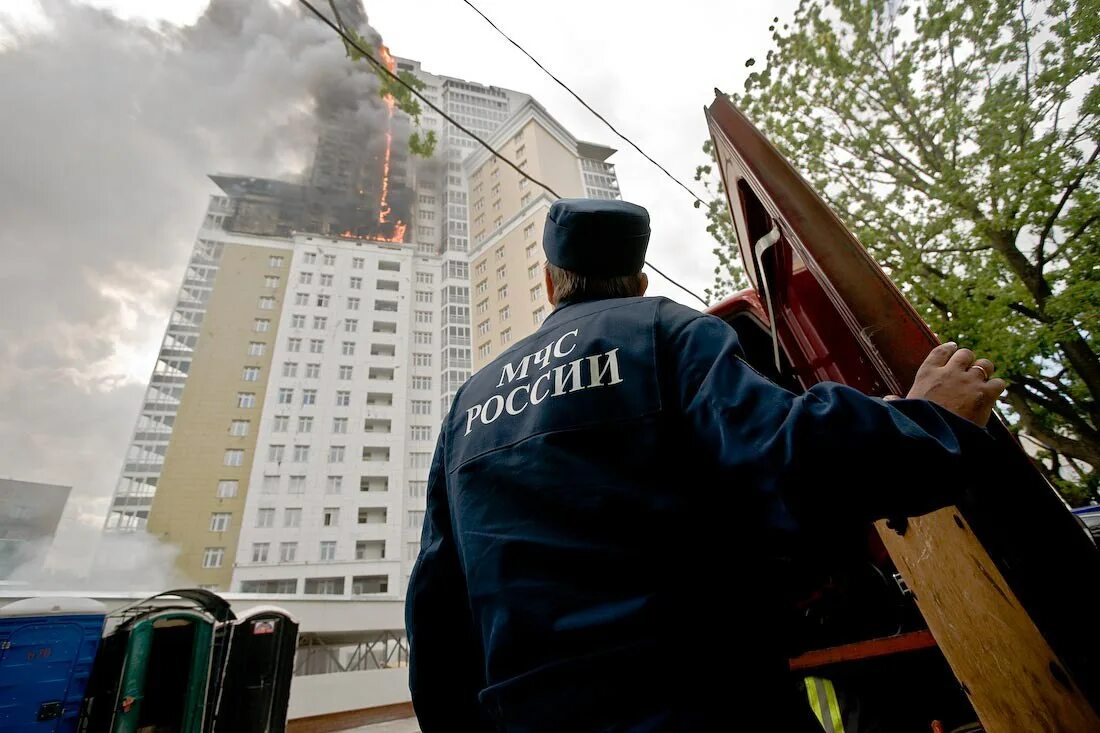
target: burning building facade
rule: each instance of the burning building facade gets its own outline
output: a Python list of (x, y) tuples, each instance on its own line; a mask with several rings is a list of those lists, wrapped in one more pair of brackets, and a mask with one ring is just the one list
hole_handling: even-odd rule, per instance
[[(471, 337), (470, 190), (464, 161), (478, 144), (426, 107), (419, 124), (439, 138), (434, 156), (426, 160), (409, 154), (410, 119), (379, 93), (371, 75), (369, 84), (348, 76), (327, 82), (317, 93), (318, 136), (307, 168), (295, 181), (230, 174), (210, 176), (221, 192), (211, 197), (163, 342), (108, 515), (107, 532), (146, 532), (178, 547), (177, 569), (197, 584), (221, 591), (285, 592), (335, 596), (403, 593), (419, 548), (428, 472), (440, 420), (472, 368)], [(415, 61), (385, 56), (391, 68), (412, 73), (424, 82), (423, 94), (476, 134), (490, 136), (529, 104), (529, 95), (428, 73)]]

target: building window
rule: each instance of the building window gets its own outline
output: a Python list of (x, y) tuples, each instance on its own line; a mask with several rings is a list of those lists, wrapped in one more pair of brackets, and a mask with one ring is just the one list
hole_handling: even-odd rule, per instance
[(204, 549), (202, 568), (220, 568), (223, 563), (225, 551), (224, 547), (208, 547)]
[(416, 275), (416, 282), (419, 284), (432, 284), (434, 281), (434, 274), (432, 273), (418, 272)]
[(526, 206), (530, 203), (531, 199), (531, 193), (529, 192), (524, 194), (521, 198), (521, 206)]
[(336, 407), (345, 407), (350, 406), (350, 391), (336, 391)]
[(253, 543), (252, 548), (252, 556), (251, 561), (254, 563), (266, 563), (268, 558), (270, 543)]
[(419, 498), (426, 496), (427, 481), (408, 481), (408, 492), (410, 497)]
[(540, 284), (530, 289), (530, 300), (533, 302), (541, 302), (543, 298), (543, 292), (542, 285)]
[(273, 310), (275, 306), (275, 297), (263, 296), (259, 300), (259, 308), (265, 310)]
[(309, 594), (332, 595), (342, 595), (344, 592), (344, 577), (334, 577), (332, 578), (307, 578), (305, 581), (304, 593)]
[(349, 281), (349, 285), (350, 289), (362, 289), (363, 277), (351, 277)]
[(295, 314), (291, 316), (291, 322), (290, 324), (292, 328), (305, 328), (306, 324), (306, 316), (302, 314)]
[(431, 377), (419, 376), (413, 376), (411, 379), (411, 383), (412, 389), (419, 390), (431, 390)]
[(260, 372), (259, 367), (245, 367), (243, 371), (243, 375), (242, 377), (243, 381), (253, 382), (258, 381)]
[(481, 336), (486, 335), (489, 331), (491, 326), (490, 321), (486, 319), (478, 324), (477, 331), (478, 329), (478, 335)]
[(338, 417), (337, 418), (333, 418), (332, 433), (339, 434), (347, 434), (348, 418)]
[(299, 351), (301, 350), (302, 338), (292, 337), (288, 338), (287, 345), (287, 351), (293, 353), (301, 352)]
[(282, 462), (285, 451), (285, 446), (277, 444), (269, 444), (268, 459), (269, 462)]
[(411, 400), (411, 410), (413, 415), (431, 415), (431, 401), (427, 400)]
[(243, 459), (244, 451), (239, 449), (230, 449), (225, 451), (224, 456), (224, 465), (227, 466), (240, 467), (243, 463)]
[(309, 293), (305, 292), (296, 292), (295, 295), (295, 306), (308, 306), (310, 301), (309, 297)]
[(496, 259), (500, 260), (504, 258), (505, 253), (505, 249), (503, 245), (496, 249), (495, 254)]
[(326, 478), (326, 494), (340, 494), (342, 490), (342, 486), (343, 476), (331, 475)]
[(293, 475), (288, 477), (288, 493), (290, 494), (297, 495), (304, 494), (306, 489), (306, 478), (302, 475)]
[(385, 559), (385, 541), (365, 541), (361, 540), (356, 542), (355, 549), (355, 560), (369, 560), (374, 559), (378, 560)]
[(537, 263), (529, 266), (528, 269), (528, 278), (533, 279), (537, 277), (539, 269), (539, 265)]
[(303, 389), (302, 404), (304, 406), (316, 404), (317, 389)]
[(250, 342), (248, 351), (248, 355), (258, 357), (263, 356), (265, 351), (265, 343), (261, 342)]
[(274, 526), (275, 508), (260, 508), (257, 513), (257, 517), (256, 528), (271, 528)]
[(323, 509), (322, 518), (322, 526), (327, 527), (333, 527), (338, 525), (339, 509), (334, 507), (327, 507)]
[(289, 528), (300, 528), (301, 522), (302, 508), (287, 508), (284, 512), (284, 527)]
[(345, 319), (345, 332), (354, 333), (358, 331), (358, 320), (354, 319)]
[(305, 377), (309, 379), (315, 379), (320, 377), (320, 363), (306, 363)]
[(284, 542), (280, 544), (280, 562), (287, 563), (294, 562), (296, 558), (297, 542)]
[(270, 328), (270, 319), (258, 319), (260, 318), (254, 320), (254, 324), (253, 328), (254, 332), (260, 333), (264, 332), (268, 332)]
[(288, 432), (289, 417), (284, 415), (274, 416), (273, 421), (272, 432), (277, 433)]
[(429, 353), (414, 353), (414, 366), (426, 367), (430, 367), (432, 363), (432, 355)]
[(498, 228), (502, 225), (503, 219), (499, 216), (494, 219), (494, 223), (493, 224), (494, 228)]
[(479, 276), (484, 275), (487, 269), (487, 265), (486, 261), (482, 260), (476, 265), (475, 270), (475, 275)]
[(479, 302), (476, 306), (476, 315), (482, 315), (486, 313), (488, 309), (489, 304), (487, 299)]
[(322, 274), (320, 277), (320, 285), (323, 287), (332, 287), (334, 280), (334, 276), (331, 274)]
[(282, 372), (282, 376), (285, 378), (293, 378), (297, 376), (298, 362), (284, 362)]
[(309, 445), (295, 445), (294, 448), (293, 458), (294, 462), (307, 462), (309, 457)]
[(310, 353), (323, 353), (323, 348), (324, 344), (323, 340), (317, 339), (310, 339)]
[(382, 271), (391, 271), (395, 272), (400, 271), (400, 267), (401, 263), (398, 261), (391, 261), (383, 260), (379, 262), (378, 269)]
[(235, 498), (238, 494), (239, 485), (237, 480), (221, 480), (218, 482), (216, 494), (217, 498)]
[(507, 328), (502, 330), (500, 336), (500, 341), (502, 345), (507, 344), (511, 342), (511, 328)]
[(353, 371), (353, 367), (348, 365), (340, 365), (338, 372), (338, 378), (342, 380), (348, 380), (352, 379)]
[(298, 420), (298, 433), (311, 433), (314, 417), (300, 416)]
[(330, 302), (331, 296), (327, 294), (318, 294), (316, 300), (316, 305), (319, 307), (328, 307)]
[(509, 320), (510, 316), (510, 306), (505, 306), (500, 309), (498, 314), (501, 321), (505, 321)]
[(430, 345), (432, 342), (432, 336), (431, 332), (416, 331), (418, 332), (414, 332), (414, 343), (417, 345)]
[(398, 308), (398, 304), (396, 301), (380, 300), (376, 300), (374, 304), (374, 310), (382, 312), (397, 312)]
[(211, 514), (209, 529), (212, 532), (224, 532), (229, 529), (231, 514), (229, 513), (218, 512)]
[(277, 396), (278, 404), (282, 404), (287, 405), (292, 404), (294, 391), (292, 388), (280, 388)]
[(304, 285), (311, 285), (313, 276), (312, 272), (306, 272), (304, 271), (299, 273), (299, 284)]
[(417, 290), (415, 294), (415, 301), (418, 303), (433, 303), (433, 294), (431, 291)]
[(336, 541), (322, 541), (320, 544), (320, 551), (319, 560), (323, 562), (326, 561), (334, 561), (336, 552)]
[(537, 245), (534, 243), (530, 243), (526, 248), (526, 255), (528, 259), (530, 259), (535, 256), (536, 252)]
[(230, 435), (237, 437), (242, 437), (247, 436), (249, 428), (249, 421), (245, 420), (232, 420), (230, 428)]
[(412, 440), (425, 441), (430, 440), (431, 436), (431, 430), (430, 426), (425, 426), (415, 425), (410, 427), (410, 437)]
[(264, 475), (261, 487), (261, 493), (266, 494), (275, 494), (279, 492), (280, 479), (280, 475)]
[(478, 346), (478, 354), (479, 358), (485, 359), (491, 355), (492, 351), (492, 347), (491, 342), (486, 342)]
[(347, 310), (360, 310), (360, 305), (361, 299), (357, 297), (347, 297)]
[(535, 326), (541, 325), (545, 317), (545, 307), (541, 307), (533, 312), (533, 321)]
[(407, 522), (406, 527), (409, 529), (417, 530), (422, 528), (424, 519), (425, 511), (409, 511), (407, 514)]
[(334, 266), (336, 262), (336, 256), (333, 254), (325, 254), (323, 257), (323, 266)]
[(415, 311), (415, 322), (419, 324), (427, 324), (432, 323), (432, 313), (429, 311), (419, 311)]
[(265, 276), (265, 287), (270, 288), (276, 288), (279, 286), (279, 282), (280, 278), (277, 276)]
[(328, 463), (343, 463), (345, 456), (345, 446), (330, 446), (328, 454)]
[(282, 267), (285, 259), (281, 256), (269, 256), (269, 267), (277, 268), (278, 267)]
[(497, 289), (497, 293), (498, 301), (507, 297), (508, 291), (507, 285), (503, 285)]
[(535, 223), (531, 223), (524, 227), (523, 234), (523, 238), (529, 238), (533, 235), (535, 227)]
[(502, 265), (502, 266), (498, 267), (496, 271), (496, 277), (499, 279), (504, 279), (506, 275), (506, 267)]
[(480, 295), (486, 292), (488, 287), (487, 279), (483, 279), (476, 284), (475, 289), (475, 293)]
[(313, 328), (317, 330), (324, 330), (327, 325), (327, 317), (319, 316), (315, 316), (313, 322)]

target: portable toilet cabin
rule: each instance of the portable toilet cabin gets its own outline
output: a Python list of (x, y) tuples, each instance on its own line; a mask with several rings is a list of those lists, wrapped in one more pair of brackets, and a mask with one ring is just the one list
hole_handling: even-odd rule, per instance
[(298, 634), (298, 621), (285, 611), (273, 606), (257, 606), (223, 627), (227, 642), (224, 665), (220, 681), (213, 729), (215, 733), (281, 733), (285, 731), (291, 681)]
[(102, 603), (84, 598), (31, 598), (10, 603), (0, 608), (0, 731), (7, 733), (72, 733), (76, 731), (85, 692), (103, 629), (106, 610)]
[(160, 733), (202, 733), (209, 729), (208, 720), (212, 712), (208, 707), (212, 677), (220, 671), (219, 628), (234, 617), (228, 603), (213, 593), (197, 589), (184, 589), (162, 593), (116, 612), (111, 618), (116, 624), (105, 637), (90, 684), (82, 733), (134, 733), (149, 731)]

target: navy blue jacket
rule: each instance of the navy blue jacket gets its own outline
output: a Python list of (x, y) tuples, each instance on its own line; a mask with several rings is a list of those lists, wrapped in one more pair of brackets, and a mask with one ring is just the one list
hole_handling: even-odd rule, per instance
[(989, 441), (987, 432), (925, 400), (882, 401), (838, 384), (822, 384), (796, 396), (759, 375), (743, 361), (735, 331), (722, 321), (661, 298), (624, 298), (565, 304), (551, 313), (540, 329), (473, 375), (459, 392), (441, 430), (430, 476), (421, 554), (409, 582), (406, 611), (412, 698), (423, 731), (731, 731), (730, 721), (766, 720), (773, 730), (796, 730), (806, 718), (786, 672), (786, 652), (778, 625), (783, 609), (766, 573), (764, 554), (808, 526), (851, 525), (889, 516), (919, 515), (951, 502), (962, 455)]

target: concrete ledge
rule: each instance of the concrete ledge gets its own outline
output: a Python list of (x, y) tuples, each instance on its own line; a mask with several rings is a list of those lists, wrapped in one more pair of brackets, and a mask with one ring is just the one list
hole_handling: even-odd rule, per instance
[(289, 720), (286, 729), (287, 733), (334, 733), (372, 724), (404, 719), (414, 718), (414, 714), (411, 702), (346, 711)]

